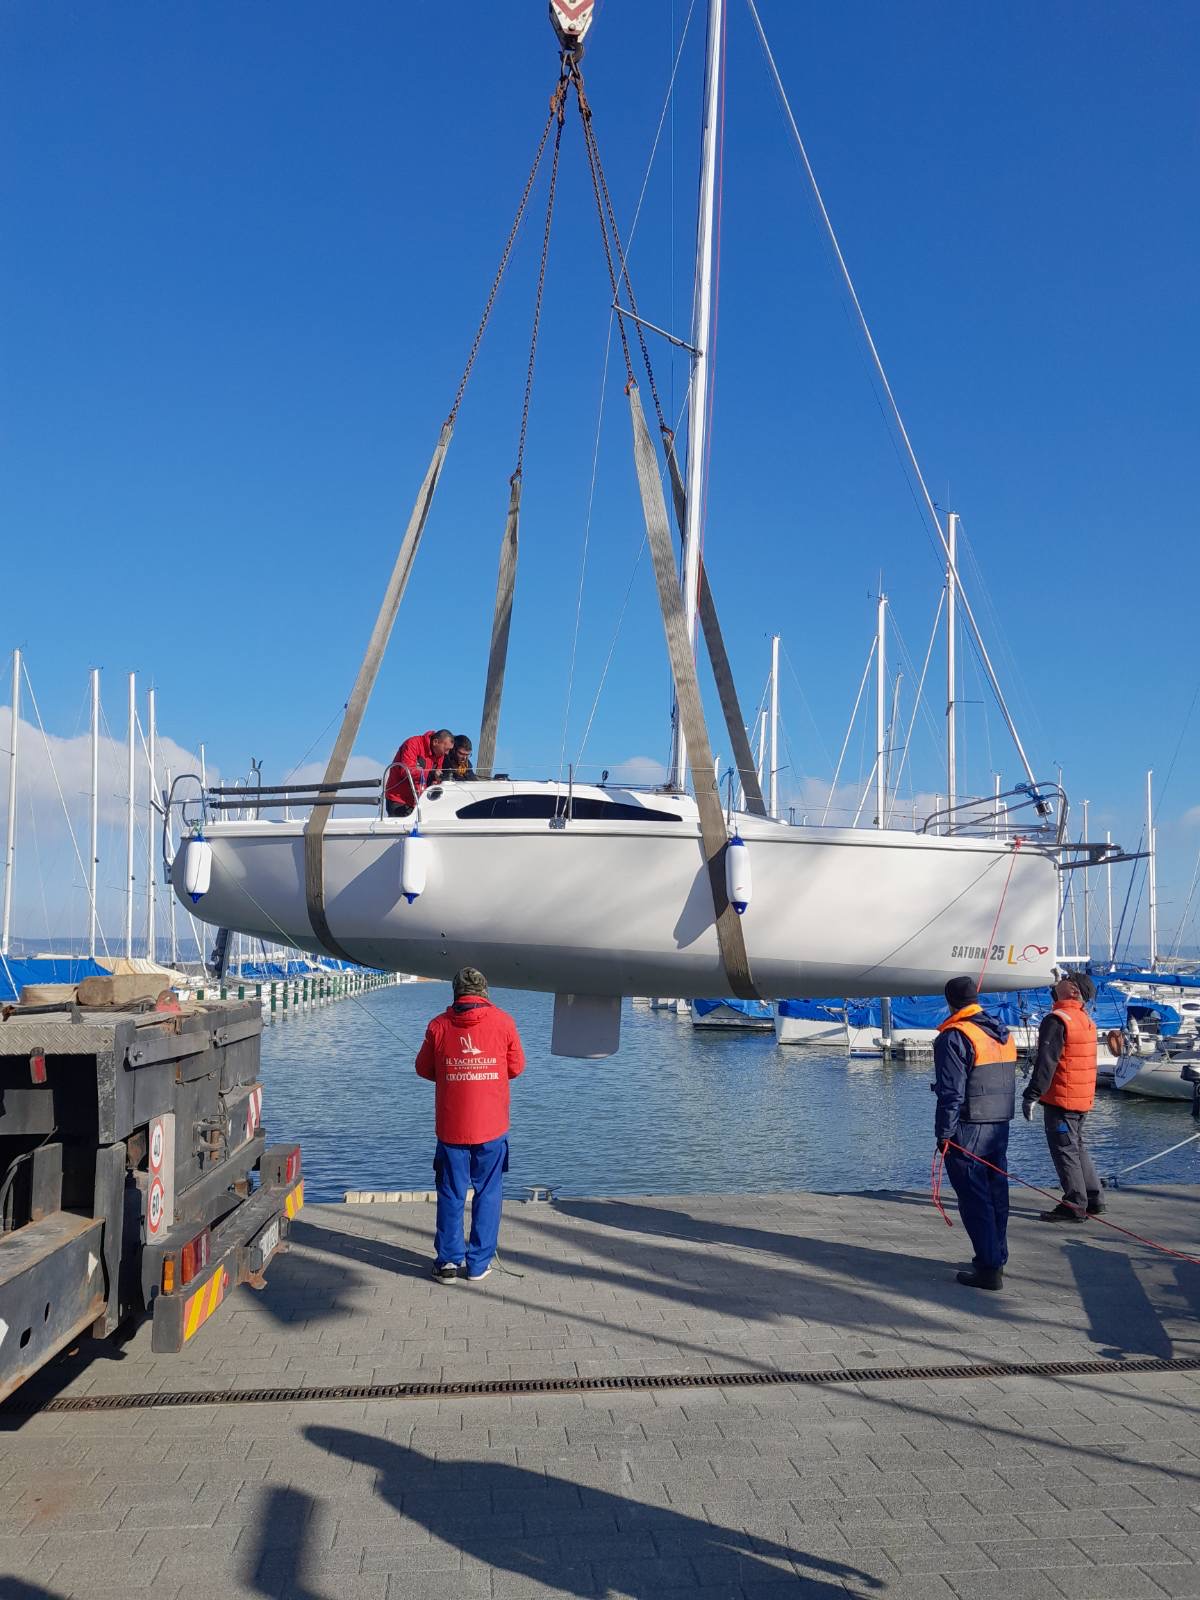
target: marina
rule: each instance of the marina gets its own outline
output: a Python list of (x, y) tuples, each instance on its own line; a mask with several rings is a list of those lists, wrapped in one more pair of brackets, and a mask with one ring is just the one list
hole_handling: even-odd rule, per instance
[(1187, 352), (1200, 243), (1185, 157), (1197, 20), (1183, 10), (821, 11), (770, 0), (530, 0), (490, 7), (65, 11), (53, 0), (7, 30), (4, 452), (11, 685), (0, 725), (0, 1600), (1200, 1600), (1200, 818), (1192, 609), (1196, 410)]

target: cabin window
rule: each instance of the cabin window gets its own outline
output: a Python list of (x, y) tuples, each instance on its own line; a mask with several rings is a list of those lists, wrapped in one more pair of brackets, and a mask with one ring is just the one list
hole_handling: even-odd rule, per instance
[[(565, 816), (567, 808), (567, 796), (542, 793), (534, 794), (496, 795), (472, 803), (458, 810), (457, 816), (462, 819), (550, 820)], [(648, 809), (637, 805), (577, 796), (571, 803), (571, 813), (574, 820), (654, 822), (676, 822), (681, 819), (677, 814)]]

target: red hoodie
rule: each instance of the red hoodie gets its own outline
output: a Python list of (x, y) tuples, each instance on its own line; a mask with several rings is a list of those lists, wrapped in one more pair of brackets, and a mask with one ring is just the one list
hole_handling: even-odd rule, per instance
[(524, 1070), (525, 1060), (516, 1025), (511, 1016), (484, 998), (467, 995), (431, 1020), (414, 1066), (418, 1075), (435, 1083), (435, 1125), (437, 1138), (446, 1144), (475, 1145), (502, 1137), (509, 1130), (509, 1081)]
[(410, 737), (399, 748), (386, 775), (385, 793), (388, 801), (398, 805), (412, 806), (429, 781), (431, 773), (440, 769), (441, 758), (433, 752), (432, 743), (436, 730), (430, 730), (423, 734)]

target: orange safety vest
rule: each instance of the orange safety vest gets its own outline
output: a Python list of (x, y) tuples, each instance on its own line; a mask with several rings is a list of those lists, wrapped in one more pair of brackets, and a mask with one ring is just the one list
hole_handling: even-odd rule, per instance
[(1059, 1000), (1051, 1013), (1064, 1024), (1065, 1037), (1062, 1055), (1050, 1085), (1040, 1101), (1068, 1111), (1087, 1112), (1094, 1105), (1097, 1068), (1097, 1029), (1079, 1000)]
[(995, 1039), (986, 1031), (968, 1019), (982, 1012), (982, 1007), (976, 1002), (953, 1014), (939, 1026), (938, 1032), (954, 1030), (962, 1032), (972, 1043), (976, 1067), (997, 1063), (1015, 1063), (1017, 1056), (1015, 1043), (1011, 1036), (1002, 1044)]

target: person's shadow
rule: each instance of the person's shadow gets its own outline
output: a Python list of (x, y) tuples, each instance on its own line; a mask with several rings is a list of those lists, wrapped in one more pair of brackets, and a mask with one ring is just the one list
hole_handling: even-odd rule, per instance
[(747, 1588), (794, 1578), (806, 1600), (847, 1600), (846, 1582), (856, 1580), (861, 1589), (882, 1589), (880, 1580), (836, 1559), (809, 1554), (735, 1528), (727, 1528), (672, 1510), (502, 1462), (439, 1460), (392, 1441), (341, 1428), (316, 1425), (305, 1429), (305, 1439), (328, 1452), (376, 1470), (376, 1493), (399, 1514), (426, 1527), (433, 1536), (487, 1566), (520, 1575), (561, 1594), (589, 1599), (613, 1589), (639, 1600), (654, 1600), (666, 1589), (699, 1584)]

